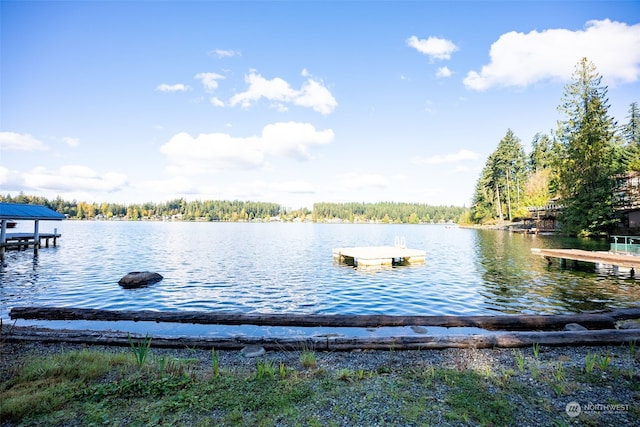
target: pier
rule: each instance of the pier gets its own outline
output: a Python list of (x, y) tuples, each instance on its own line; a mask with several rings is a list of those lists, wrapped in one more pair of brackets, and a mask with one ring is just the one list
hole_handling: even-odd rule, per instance
[(635, 255), (631, 255), (627, 253), (617, 253), (601, 251), (590, 251), (575, 249), (549, 249), (531, 248), (532, 254), (542, 256), (546, 258), (551, 264), (551, 259), (558, 258), (562, 264), (567, 260), (587, 262), (598, 264), (602, 264), (614, 266), (614, 268), (619, 267), (630, 268), (632, 277), (635, 273), (635, 269), (640, 267), (640, 256)]
[(359, 247), (339, 248), (333, 249), (333, 259), (338, 262), (353, 266), (362, 266), (366, 267), (404, 265), (425, 264), (426, 252), (424, 251), (395, 246), (374, 246), (372, 247)]
[[(34, 233), (7, 233), (5, 236), (5, 243), (0, 243), (6, 250), (10, 249), (25, 250), (36, 245), (36, 237)], [(61, 234), (54, 230), (54, 233), (39, 233), (37, 237), (38, 239), (37, 243), (38, 247), (43, 247), (42, 243), (44, 240), (45, 244), (44, 247), (49, 248), (51, 239), (53, 247), (57, 247), (57, 239), (61, 237)]]

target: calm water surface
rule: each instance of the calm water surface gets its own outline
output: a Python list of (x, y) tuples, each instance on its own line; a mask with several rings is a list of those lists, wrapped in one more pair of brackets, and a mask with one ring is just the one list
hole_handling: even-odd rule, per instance
[[(608, 243), (544, 236), (526, 236), (504, 232), (454, 228), (435, 225), (353, 225), (276, 223), (87, 222), (66, 221), (42, 224), (41, 231), (49, 231), (56, 227), (63, 235), (57, 248), (42, 249), (36, 259), (31, 251), (9, 252), (0, 271), (1, 315), (4, 320), (13, 306), (57, 306), (125, 310), (194, 310), (275, 313), (450, 315), (518, 313), (565, 313), (638, 304), (640, 300), (640, 283), (624, 274), (613, 275), (610, 271), (579, 271), (560, 268), (556, 262), (550, 267), (543, 258), (531, 255), (531, 247), (585, 247), (589, 249), (607, 249)], [(336, 264), (331, 257), (333, 247), (383, 245), (392, 245), (396, 236), (405, 236), (409, 248), (427, 250), (427, 263), (421, 266), (363, 269)], [(122, 289), (117, 281), (129, 271), (148, 271), (162, 273), (164, 280), (146, 288)], [(32, 223), (25, 223), (16, 231), (31, 231)]]

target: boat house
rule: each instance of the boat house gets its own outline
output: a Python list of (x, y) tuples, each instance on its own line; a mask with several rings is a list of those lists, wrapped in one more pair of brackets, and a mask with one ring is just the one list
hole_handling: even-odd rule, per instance
[[(0, 220), (1, 224), (0, 235), (0, 258), (3, 258), (7, 249), (25, 249), (33, 245), (35, 255), (38, 251), (41, 246), (43, 239), (47, 248), (49, 245), (49, 240), (53, 238), (53, 245), (56, 246), (56, 240), (61, 236), (55, 229), (53, 233), (39, 233), (39, 221), (60, 221), (66, 218), (65, 215), (59, 213), (42, 205), (35, 205), (12, 203), (0, 203)], [(32, 233), (7, 233), (8, 224), (14, 221), (34, 221), (34, 229)]]

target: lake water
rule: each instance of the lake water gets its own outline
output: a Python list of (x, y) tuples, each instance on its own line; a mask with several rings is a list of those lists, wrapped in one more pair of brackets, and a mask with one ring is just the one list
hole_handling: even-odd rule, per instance
[[(533, 313), (537, 314), (567, 313), (640, 304), (640, 283), (624, 274), (613, 275), (611, 271), (581, 271), (560, 268), (556, 261), (550, 267), (545, 259), (531, 254), (531, 248), (585, 247), (589, 249), (608, 249), (608, 242), (581, 240), (429, 225), (274, 223), (220, 223), (62, 221), (41, 224), (41, 232), (57, 230), (63, 234), (56, 248), (43, 248), (35, 259), (32, 251), (8, 252), (0, 272), (0, 314), (6, 323), (12, 306), (56, 306), (122, 310), (195, 310), (240, 312), (324, 314), (461, 315)], [(426, 264), (417, 266), (360, 269), (334, 263), (331, 250), (336, 247), (392, 245), (396, 236), (405, 237), (408, 248), (426, 250)], [(155, 271), (165, 276), (162, 281), (142, 289), (123, 289), (117, 284), (120, 278), (130, 271)], [(32, 223), (19, 223), (17, 231), (32, 231)], [(48, 323), (19, 321), (20, 325)], [(78, 326), (77, 322), (62, 322), (66, 326)], [(203, 332), (204, 326), (189, 331)], [(175, 325), (171, 331), (182, 333)], [(93, 327), (106, 327), (94, 322)]]

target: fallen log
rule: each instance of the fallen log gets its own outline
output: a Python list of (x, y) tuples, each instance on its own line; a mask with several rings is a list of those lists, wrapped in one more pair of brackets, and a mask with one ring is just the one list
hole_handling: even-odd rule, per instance
[(430, 326), (453, 327), (476, 327), (489, 330), (522, 331), (531, 330), (562, 330), (567, 323), (577, 323), (589, 329), (613, 329), (617, 320), (640, 318), (640, 307), (625, 308), (606, 311), (555, 315), (507, 315), (485, 316), (452, 316), (448, 315), (430, 316), (364, 315), (325, 315), (240, 313), (189, 311), (160, 312), (156, 311), (120, 311), (93, 309), (53, 307), (13, 307), (10, 312), (11, 319), (66, 320), (107, 321), (140, 321), (203, 324), (274, 326), (320, 327), (360, 327), (369, 328), (387, 326)]
[[(592, 346), (626, 344), (640, 339), (640, 329), (584, 331), (522, 332), (504, 332), (475, 335), (378, 337), (289, 337), (285, 338), (265, 337), (174, 337), (152, 336), (151, 346), (158, 348), (190, 348), (228, 350), (238, 350), (250, 345), (262, 346), (267, 350), (277, 351), (298, 350), (302, 348), (311, 348), (318, 351), (349, 351), (357, 349), (368, 350), (417, 350), (459, 348), (514, 348), (527, 347), (536, 344), (544, 346)], [(129, 333), (119, 332), (43, 330), (32, 330), (26, 327), (12, 329), (0, 335), (2, 342), (12, 342), (69, 343), (91, 345), (130, 346)], [(132, 339), (137, 340), (146, 338), (139, 334), (133, 334)]]

